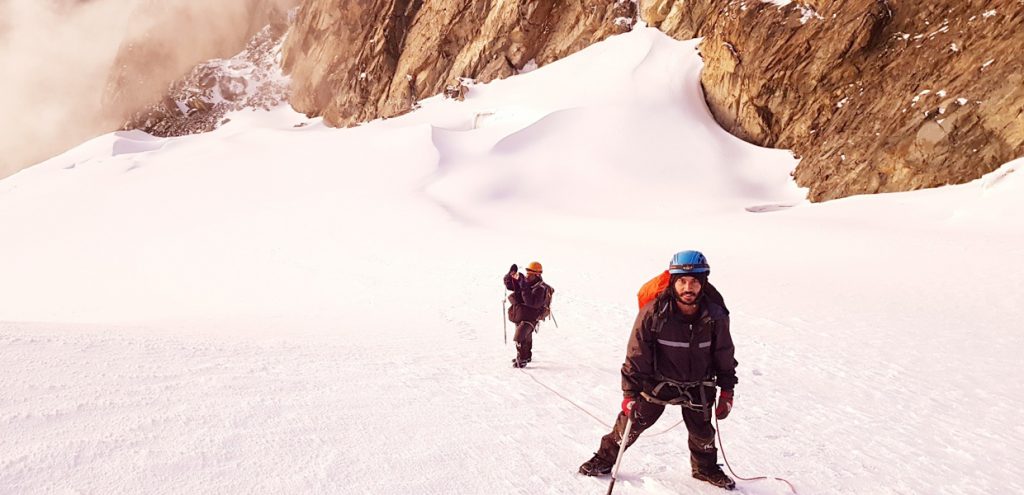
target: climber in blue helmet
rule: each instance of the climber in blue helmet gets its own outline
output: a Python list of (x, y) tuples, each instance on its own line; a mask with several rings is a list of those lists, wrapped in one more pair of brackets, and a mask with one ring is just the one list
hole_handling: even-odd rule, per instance
[[(666, 406), (680, 406), (688, 430), (691, 471), (694, 478), (731, 490), (736, 483), (717, 465), (716, 432), (711, 422), (713, 412), (719, 420), (727, 417), (733, 405), (733, 390), (737, 382), (734, 348), (729, 328), (729, 315), (718, 292), (707, 291), (710, 266), (706, 257), (699, 251), (681, 251), (672, 257), (668, 269), (670, 280), (663, 292), (651, 303), (644, 305), (634, 324), (621, 372), (623, 394), (622, 409), (611, 432), (602, 438), (598, 452), (579, 468), (582, 474), (592, 476), (610, 473), (621, 447), (624, 432), (628, 430), (627, 448), (660, 417)], [(716, 387), (721, 388), (718, 406), (714, 408)]]

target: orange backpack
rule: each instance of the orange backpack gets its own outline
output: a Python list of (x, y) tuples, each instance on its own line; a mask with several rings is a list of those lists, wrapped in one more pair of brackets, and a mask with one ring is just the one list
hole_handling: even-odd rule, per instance
[[(666, 270), (645, 283), (640, 289), (637, 295), (640, 309), (650, 302), (657, 298), (669, 285), (671, 278), (670, 271)], [(722, 307), (728, 315), (729, 311), (725, 304), (724, 299), (720, 292), (709, 282), (703, 287), (703, 295), (713, 302)]]
[(648, 303), (653, 300), (668, 287), (670, 279), (671, 278), (668, 269), (661, 273), (644, 284), (640, 289), (637, 295), (639, 306), (642, 309)]

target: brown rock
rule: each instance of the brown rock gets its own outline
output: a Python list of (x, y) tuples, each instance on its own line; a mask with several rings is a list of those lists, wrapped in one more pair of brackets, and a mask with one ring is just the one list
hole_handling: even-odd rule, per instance
[(141, 3), (132, 16), (132, 21), (108, 77), (107, 88), (103, 98), (105, 113), (116, 122), (124, 122), (134, 114), (162, 99), (172, 83), (182, 78), (198, 65), (212, 59), (229, 57), (239, 53), (260, 30), (274, 22), (280, 23), (285, 18), (287, 10), (301, 0), (242, 0), (215, 2), (192, 0), (169, 2), (149, 0)]
[(151, 134), (164, 137), (177, 136), (210, 131), (222, 123), (227, 112), (244, 108), (273, 108), (287, 99), (287, 81), (280, 72), (277, 55), (280, 49), (282, 37), (286, 30), (286, 24), (271, 24), (256, 34), (243, 51), (228, 60), (217, 59), (198, 65), (187, 76), (172, 84), (161, 101), (133, 114), (122, 128), (142, 130)]
[(412, 109), (418, 100), (444, 92), (463, 78), (484, 82), (515, 74), (532, 60), (542, 66), (609, 36), (630, 29), (635, 19), (635, 4), (626, 0), (585, 0), (577, 2), (558, 2), (551, 0), (531, 0), (515, 2), (460, 0), (368, 0), (360, 3), (335, 0), (306, 0), (284, 47), (284, 68), (292, 76), (292, 106), (310, 116), (321, 115), (332, 125), (351, 125), (371, 119), (398, 115)]
[[(705, 61), (702, 82), (709, 107), (717, 120), (732, 133), (759, 145), (792, 149), (802, 159), (794, 174), (799, 184), (810, 188), (810, 198), (819, 201), (856, 194), (908, 190), (973, 180), (1024, 153), (1024, 54), (1024, 4), (1016, 0), (944, 0), (918, 4), (877, 0), (830, 0), (815, 2), (815, 10), (795, 2), (783, 7), (755, 1), (731, 2), (661, 0), (641, 3), (641, 11), (670, 12), (659, 26), (676, 37), (705, 36), (700, 49)], [(685, 5), (693, 14), (676, 16), (686, 21), (670, 25), (670, 18)]]
[(690, 39), (703, 36), (703, 29), (708, 20), (714, 19), (721, 9), (722, 2), (708, 1), (654, 0), (640, 0), (641, 17), (648, 25), (659, 29), (677, 39)]

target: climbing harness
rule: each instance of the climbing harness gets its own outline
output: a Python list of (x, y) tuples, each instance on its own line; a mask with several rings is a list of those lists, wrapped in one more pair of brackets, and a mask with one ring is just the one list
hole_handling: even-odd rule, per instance
[[(705, 387), (715, 387), (717, 382), (713, 379), (704, 381), (686, 382), (681, 382), (662, 378), (662, 381), (655, 386), (650, 394), (645, 391), (641, 392), (641, 396), (648, 402), (665, 406), (681, 406), (686, 409), (707, 413), (710, 409), (710, 405), (706, 398)], [(675, 398), (668, 400), (659, 399), (658, 397), (662, 396), (662, 390), (669, 388), (675, 391)], [(699, 401), (691, 394), (695, 388), (699, 390)]]

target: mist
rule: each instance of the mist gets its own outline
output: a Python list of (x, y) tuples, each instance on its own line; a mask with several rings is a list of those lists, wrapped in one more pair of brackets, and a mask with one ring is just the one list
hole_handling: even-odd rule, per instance
[(171, 3), (157, 0), (0, 0), (0, 108), (4, 109), (0, 123), (0, 179), (54, 155), (90, 138), (120, 128), (128, 114), (158, 101), (170, 83), (186, 74), (193, 66), (209, 59), (230, 56), (241, 50), (250, 36), (266, 24), (271, 15), (296, 4), (298, 0), (179, 0)]
[(116, 125), (101, 118), (100, 102), (108, 71), (115, 57), (131, 12), (139, 0), (94, 0), (86, 2), (47, 0), (0, 0), (0, 104), (4, 117), (0, 122), (0, 178), (48, 157)]

